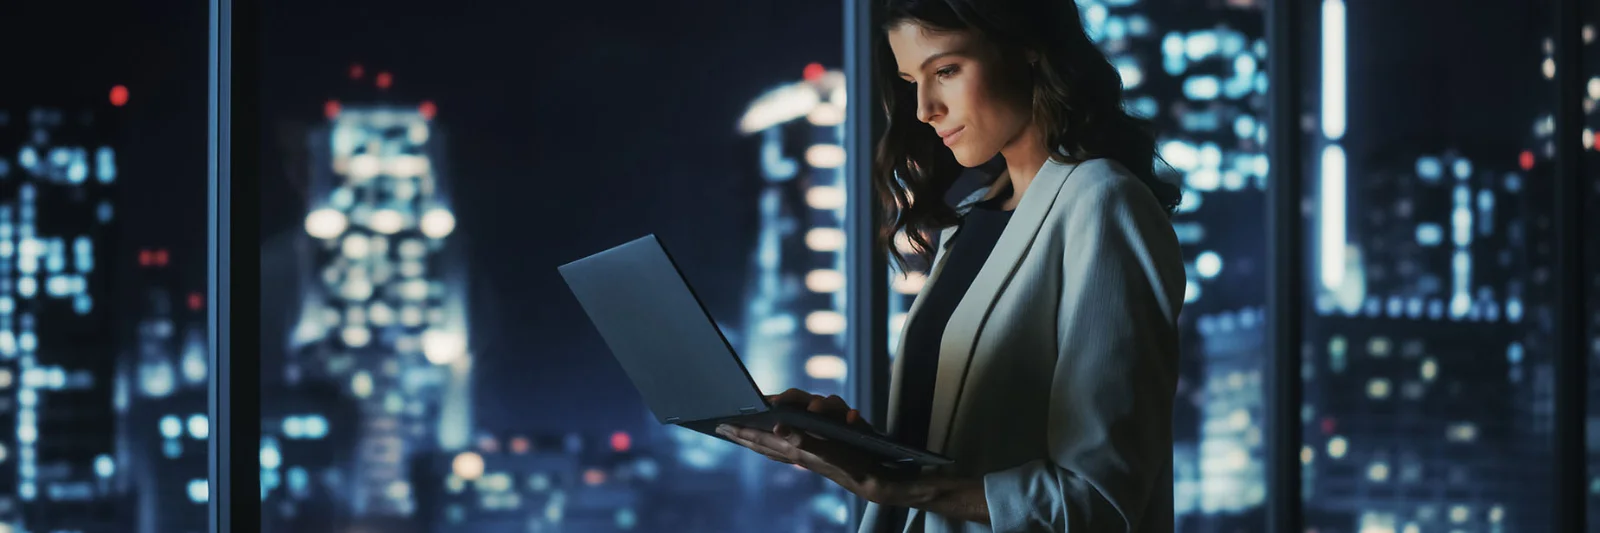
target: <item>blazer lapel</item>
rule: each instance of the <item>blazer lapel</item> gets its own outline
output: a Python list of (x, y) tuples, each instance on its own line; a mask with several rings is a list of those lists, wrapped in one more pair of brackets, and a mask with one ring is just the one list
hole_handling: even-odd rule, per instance
[(944, 453), (953, 417), (979, 335), (988, 319), (997, 299), (1036, 237), (1061, 188), (1076, 165), (1066, 165), (1047, 159), (1034, 181), (1030, 184), (993, 250), (957, 307), (945, 329), (941, 342), (936, 381), (929, 425), (928, 450), (936, 453)]

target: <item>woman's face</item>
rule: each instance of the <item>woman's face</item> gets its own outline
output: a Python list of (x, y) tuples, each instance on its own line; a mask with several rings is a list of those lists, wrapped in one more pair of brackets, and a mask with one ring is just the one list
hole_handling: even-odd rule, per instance
[(1024, 74), (1017, 67), (1004, 64), (998, 49), (968, 31), (930, 31), (913, 22), (901, 23), (887, 34), (900, 77), (912, 84), (917, 100), (917, 119), (932, 126), (962, 166), (975, 167), (986, 162), (1021, 137), (1031, 122), (1031, 88), (1020, 82)]

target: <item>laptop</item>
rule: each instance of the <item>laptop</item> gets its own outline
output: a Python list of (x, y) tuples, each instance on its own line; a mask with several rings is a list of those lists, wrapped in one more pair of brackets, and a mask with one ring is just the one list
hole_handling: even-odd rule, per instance
[(770, 404), (671, 258), (666, 247), (652, 234), (559, 267), (559, 272), (659, 422), (676, 425), (724, 440), (715, 430), (721, 424), (770, 430), (779, 422), (829, 440), (842, 442), (883, 458), (882, 464), (904, 467), (951, 464), (953, 460), (928, 451), (905, 446), (865, 424), (851, 425), (792, 406)]

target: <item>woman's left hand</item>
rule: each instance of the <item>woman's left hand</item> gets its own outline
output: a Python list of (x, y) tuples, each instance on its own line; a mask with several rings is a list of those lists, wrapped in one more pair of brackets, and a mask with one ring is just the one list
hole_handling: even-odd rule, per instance
[(910, 496), (911, 481), (916, 473), (898, 471), (880, 464), (877, 458), (863, 451), (798, 430), (780, 424), (772, 431), (723, 425), (717, 429), (718, 433), (743, 446), (777, 461), (800, 466), (825, 477), (858, 496), (881, 505), (905, 505)]
[[(879, 458), (857, 448), (837, 443), (800, 430), (795, 430), (780, 424), (771, 431), (722, 425), (717, 429), (718, 433), (731, 440), (776, 461), (797, 465), (822, 475), (860, 497), (879, 504), (903, 505), (910, 499), (916, 471), (898, 470), (882, 465)], [(776, 404), (790, 404), (830, 418), (835, 418), (848, 425), (870, 426), (838, 396), (820, 397), (796, 388), (768, 398)]]

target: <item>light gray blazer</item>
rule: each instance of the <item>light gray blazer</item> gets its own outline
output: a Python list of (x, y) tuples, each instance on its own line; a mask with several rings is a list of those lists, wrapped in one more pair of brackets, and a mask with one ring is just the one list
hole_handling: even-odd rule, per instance
[[(1150, 190), (1122, 165), (1100, 158), (1072, 166), (1048, 160), (1025, 192), (993, 251), (954, 312), (942, 338), (927, 449), (954, 458), (955, 464), (933, 472), (983, 478), (991, 527), (911, 509), (906, 532), (1173, 532), (1172, 413), (1178, 375), (1178, 318), (1185, 290), (1185, 272), (1177, 239), (1166, 214)], [(944, 266), (944, 249), (955, 229), (944, 230), (928, 281), (909, 311), (913, 317)], [(903, 339), (890, 379), (889, 425), (896, 419), (905, 358)], [(866, 505), (859, 532), (874, 533), (888, 514), (876, 504)], [(982, 189), (960, 205), (962, 213), (988, 191)]]

